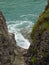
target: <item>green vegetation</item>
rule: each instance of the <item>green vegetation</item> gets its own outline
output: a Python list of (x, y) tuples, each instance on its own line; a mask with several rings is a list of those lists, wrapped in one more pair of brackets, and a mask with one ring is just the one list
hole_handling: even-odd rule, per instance
[(31, 60), (34, 65), (37, 61), (37, 59), (34, 55)]
[(41, 26), (41, 27), (42, 32), (45, 28), (49, 33), (49, 22), (45, 21), (47, 22), (44, 22)]
[(49, 2), (49, 0), (48, 0), (48, 4)]
[[(45, 57), (47, 57), (48, 54), (48, 51), (47, 50), (48, 50), (47, 46), (49, 41), (47, 41), (48, 40), (48, 38), (46, 38), (49, 35), (49, 8), (48, 7), (49, 7), (49, 5), (47, 5), (47, 9), (45, 9), (45, 11), (41, 14), (41, 16), (40, 15), (38, 21), (34, 25), (32, 29), (32, 32), (31, 32), (31, 38), (32, 38), (32, 41), (34, 44), (33, 44), (33, 47), (32, 46), (30, 50), (31, 50), (31, 52), (33, 52), (31, 53), (32, 54), (32, 57), (31, 57), (31, 63), (32, 63), (32, 65), (35, 65), (37, 61), (41, 60), (42, 61), (41, 59), (44, 59)], [(48, 0), (48, 4), (49, 4), (49, 0)], [(47, 33), (44, 32), (47, 32)], [(45, 39), (47, 39), (45, 40)], [(38, 58), (38, 57), (40, 57)], [(45, 34), (44, 33), (45, 33)], [(47, 33), (48, 33), (48, 34)], [(33, 54), (32, 53), (33, 53)]]
[[(34, 34), (37, 32), (39, 32), (37, 33), (41, 35), (45, 29), (46, 30), (49, 32), (49, 7), (47, 10), (43, 12), (41, 16), (39, 16), (39, 20), (34, 24), (31, 34), (31, 36), (33, 43), (36, 41)], [(39, 26), (40, 30), (37, 31), (37, 30)]]

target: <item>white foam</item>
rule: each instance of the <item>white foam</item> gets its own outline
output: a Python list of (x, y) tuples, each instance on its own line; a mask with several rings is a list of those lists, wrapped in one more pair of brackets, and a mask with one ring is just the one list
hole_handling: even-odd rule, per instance
[(23, 18), (24, 17), (29, 17), (27, 16), (31, 17), (29, 16), (34, 17), (38, 17), (37, 14), (33, 14), (31, 13), (26, 15), (22, 15), (19, 17)]
[(26, 39), (25, 39), (21, 33), (15, 33), (15, 39), (17, 43), (17, 45), (23, 48), (28, 49), (30, 45), (30, 42)]
[(11, 30), (11, 28), (15, 28), (14, 29), (19, 31), (24, 28), (27, 28), (33, 25), (34, 24), (30, 21), (11, 21), (9, 22), (14, 22), (10, 24), (8, 21), (7, 25), (8, 23), (8, 29)]
[[(34, 24), (31, 21), (15, 21), (14, 23), (13, 21), (10, 21), (13, 22), (13, 23), (10, 24), (10, 22), (8, 26), (8, 30), (9, 30), (9, 32), (14, 33), (15, 34), (15, 40), (16, 40), (18, 46), (22, 47), (22, 48), (24, 48), (24, 49), (28, 49), (30, 45), (30, 43), (29, 40), (25, 39), (24, 36), (20, 33), (20, 30), (22, 30), (23, 29), (23, 27), (21, 27), (21, 26), (23, 26), (24, 24), (27, 24), (27, 26), (25, 26), (25, 28), (26, 30), (31, 27), (30, 26), (32, 26)], [(20, 27), (19, 26), (20, 26)], [(21, 27), (21, 28), (20, 27)], [(25, 32), (25, 31), (24, 32)]]
[(28, 49), (30, 45), (30, 42), (26, 39), (24, 38), (22, 34), (17, 32), (16, 30), (15, 32), (15, 29), (11, 27), (12, 30), (9, 30), (9, 32), (11, 32), (15, 34), (15, 38), (17, 45), (25, 49)]

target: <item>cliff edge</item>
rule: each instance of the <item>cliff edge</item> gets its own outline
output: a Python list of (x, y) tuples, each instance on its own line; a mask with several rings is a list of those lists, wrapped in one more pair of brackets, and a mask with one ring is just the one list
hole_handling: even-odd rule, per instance
[(17, 45), (16, 43), (14, 34), (8, 32), (8, 27), (7, 29), (6, 21), (1, 11), (0, 12), (0, 65), (26, 65), (24, 60), (24, 56), (23, 56), (26, 52), (27, 50), (24, 49), (18, 46)]
[(40, 15), (38, 20), (34, 25), (32, 29), (31, 35), (32, 43), (30, 46), (30, 48), (29, 48), (27, 53), (26, 56), (25, 60), (27, 65), (49, 65), (49, 0), (48, 0), (48, 4), (45, 9), (44, 12)]
[(0, 65), (12, 65), (14, 61), (14, 54), (15, 44), (14, 35), (13, 34), (9, 34), (8, 31), (5, 18), (4, 17), (1, 11), (0, 13)]

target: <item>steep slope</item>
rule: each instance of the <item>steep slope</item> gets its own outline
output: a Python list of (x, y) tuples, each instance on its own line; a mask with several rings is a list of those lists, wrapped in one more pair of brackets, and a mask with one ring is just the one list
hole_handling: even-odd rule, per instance
[(6, 24), (6, 21), (1, 11), (0, 14), (0, 65), (12, 65), (12, 64), (14, 60), (14, 54), (15, 44), (14, 35), (13, 34), (9, 34), (8, 31)]
[(1, 11), (0, 12), (0, 65), (26, 65), (24, 60), (24, 56), (23, 56), (27, 51), (27, 50), (20, 47), (16, 45), (15, 37), (14, 34), (8, 32), (8, 27), (7, 29), (6, 21)]
[(29, 49), (28, 50), (27, 54), (26, 55), (25, 62), (26, 60), (27, 65), (49, 65), (49, 0), (48, 0), (48, 4), (45, 9), (45, 10), (39, 17), (38, 22), (37, 20), (36, 25), (35, 23), (31, 33), (32, 44), (31, 44)]

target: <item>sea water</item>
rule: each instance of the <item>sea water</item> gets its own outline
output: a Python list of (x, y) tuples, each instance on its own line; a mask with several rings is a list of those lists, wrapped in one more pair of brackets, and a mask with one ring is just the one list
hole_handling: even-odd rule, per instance
[[(35, 24), (38, 19), (39, 15), (43, 12), (45, 7), (47, 3), (47, 0), (0, 0), (0, 9), (3, 13), (6, 19), (6, 24), (7, 22), (9, 32), (16, 34), (15, 35), (15, 39), (17, 43), (17, 45), (23, 48), (28, 49), (30, 45), (29, 39), (28, 41), (25, 37), (24, 39), (24, 37), (21, 33), (20, 31), (23, 29), (26, 29), (27, 32), (27, 30), (30, 31), (29, 29), (34, 25), (34, 22)], [(24, 32), (25, 32), (25, 31), (24, 30)]]

